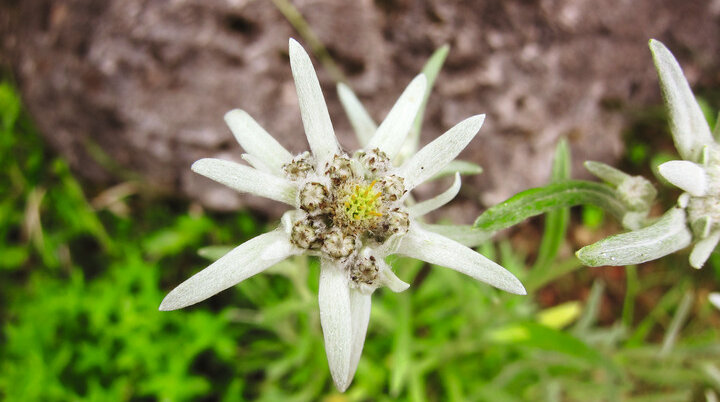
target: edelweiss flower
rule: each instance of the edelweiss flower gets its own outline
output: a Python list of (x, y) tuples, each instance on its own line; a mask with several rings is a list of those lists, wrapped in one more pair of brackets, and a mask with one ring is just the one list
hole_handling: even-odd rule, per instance
[(384, 260), (389, 254), (401, 254), (453, 269), (512, 293), (526, 294), (522, 284), (510, 272), (467, 247), (420, 226), (416, 218), (447, 203), (457, 194), (460, 184), (458, 174), (452, 188), (434, 198), (406, 208), (404, 201), (412, 189), (435, 174), (458, 155), (480, 129), (485, 115), (472, 116), (458, 124), (397, 167), (390, 162), (399, 151), (420, 106), (426, 85), (426, 78), (421, 74), (412, 81), (364, 148), (351, 155), (342, 151), (337, 142), (320, 86), (309, 57), (299, 44), (291, 38), (289, 53), (303, 123), (312, 153), (305, 152), (294, 157), (243, 111), (234, 110), (224, 116), (237, 140), (247, 153), (242, 156), (252, 167), (217, 159), (202, 159), (192, 164), (193, 171), (240, 191), (250, 193), (286, 203), (294, 208), (284, 214), (278, 229), (252, 239), (234, 249), (171, 291), (161, 303), (160, 310), (175, 310), (201, 301), (293, 255), (308, 254), (320, 257), (319, 302), (321, 323), (331, 375), (338, 389), (344, 391), (352, 380), (362, 351), (370, 312), (370, 296), (376, 288), (384, 285), (396, 292), (405, 290), (409, 285), (398, 278)]
[(670, 125), (676, 147), (683, 160), (666, 162), (658, 167), (659, 173), (671, 183), (685, 191), (678, 199), (678, 206), (686, 211), (686, 223), (691, 230), (695, 244), (689, 258), (691, 266), (698, 268), (702, 267), (720, 240), (720, 147), (715, 141), (709, 126), (678, 63), (671, 53), (662, 43), (652, 40), (650, 45), (658, 72), (670, 120)]
[(675, 146), (683, 160), (672, 161), (661, 164), (658, 168), (660, 175), (685, 192), (678, 199), (677, 206), (672, 208), (650, 225), (637, 230), (609, 237), (578, 251), (577, 256), (586, 264), (591, 266), (610, 265), (632, 265), (656, 259), (672, 253), (695, 243), (689, 258), (690, 265), (698, 269), (702, 267), (720, 240), (720, 146), (713, 137), (720, 138), (720, 123), (712, 133), (679, 64), (670, 51), (660, 41), (650, 40), (650, 47), (658, 74), (662, 92), (668, 113), (670, 127)]

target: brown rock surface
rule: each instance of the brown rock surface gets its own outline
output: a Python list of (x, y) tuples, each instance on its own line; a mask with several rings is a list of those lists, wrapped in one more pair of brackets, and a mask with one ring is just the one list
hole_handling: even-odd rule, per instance
[[(429, 103), (423, 134), (424, 144), (464, 118), (482, 112), (488, 116), (481, 133), (461, 157), (482, 164), (486, 173), (468, 181), (464, 194), (482, 194), (480, 199), (489, 204), (546, 180), (554, 144), (561, 136), (569, 136), (576, 164), (587, 158), (612, 162), (621, 153), (620, 133), (624, 123), (623, 106), (638, 107), (659, 102), (659, 93), (646, 41), (653, 37), (664, 41), (679, 57), (692, 83), (718, 84), (720, 67), (720, 1), (696, 0), (585, 0), (495, 1), (395, 0), (357, 1), (301, 0), (294, 2), (338, 63), (373, 116), (379, 121), (435, 48), (448, 42), (452, 49)], [(59, 0), (7, 1), (0, 2), (2, 59), (10, 64), (28, 107), (45, 137), (83, 174), (94, 180), (114, 182), (119, 178), (95, 162), (88, 151), (95, 143), (120, 165), (142, 174), (152, 185), (181, 191), (215, 208), (234, 208), (243, 203), (266, 209), (268, 204), (254, 197), (243, 198), (190, 172), (191, 161), (210, 156), (238, 159), (241, 154), (221, 116), (233, 107), (245, 109), (294, 153), (306, 148), (287, 56), (287, 39), (298, 35), (270, 1), (228, 0), (177, 0), (171, 1), (127, 0)], [(316, 64), (340, 142), (352, 150), (356, 145), (334, 90), (334, 84), (327, 71)]]

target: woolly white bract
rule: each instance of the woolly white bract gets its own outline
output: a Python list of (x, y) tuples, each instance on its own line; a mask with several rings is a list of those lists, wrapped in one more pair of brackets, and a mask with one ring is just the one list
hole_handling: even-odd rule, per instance
[(660, 41), (650, 40), (650, 47), (658, 74), (663, 97), (667, 108), (671, 132), (677, 150), (683, 160), (670, 161), (660, 165), (657, 170), (666, 180), (684, 191), (678, 200), (677, 205), (651, 225), (638, 230), (610, 237), (580, 250), (577, 254), (587, 265), (628, 265), (653, 260), (694, 244), (689, 260), (694, 269), (702, 267), (720, 240), (720, 145), (715, 141), (720, 135), (720, 123), (712, 133), (679, 64), (670, 51)]
[(362, 351), (370, 313), (370, 296), (376, 288), (383, 285), (398, 293), (410, 286), (398, 278), (384, 259), (391, 254), (400, 254), (450, 268), (512, 293), (525, 294), (525, 289), (516, 277), (502, 267), (456, 241), (432, 231), (433, 225), (423, 225), (415, 219), (449, 202), (458, 192), (460, 185), (459, 174), (450, 189), (434, 198), (406, 208), (404, 201), (412, 189), (437, 173), (458, 155), (474, 137), (484, 121), (484, 115), (473, 116), (459, 123), (396, 167), (390, 162), (397, 156), (420, 108), (426, 87), (426, 78), (422, 73), (412, 81), (363, 148), (353, 154), (343, 152), (337, 142), (318, 80), (308, 55), (298, 43), (291, 39), (289, 53), (303, 124), (311, 150), (294, 157), (242, 110), (233, 110), (226, 114), (225, 119), (237, 140), (247, 153), (242, 156), (252, 167), (217, 159), (202, 159), (192, 164), (193, 171), (242, 192), (251, 193), (288, 204), (294, 208), (284, 214), (277, 229), (252, 239), (234, 249), (172, 290), (161, 303), (160, 310), (175, 310), (197, 303), (248, 278), (293, 255), (306, 254), (318, 256), (321, 262), (318, 299), (327, 357), (332, 377), (338, 389), (344, 392), (352, 380)]

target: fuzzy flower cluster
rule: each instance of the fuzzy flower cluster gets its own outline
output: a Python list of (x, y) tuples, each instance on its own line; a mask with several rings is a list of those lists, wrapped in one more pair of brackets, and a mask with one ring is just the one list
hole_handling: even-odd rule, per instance
[(685, 78), (681, 68), (669, 50), (658, 41), (651, 41), (650, 45), (658, 72), (670, 120), (670, 125), (676, 148), (683, 159), (664, 163), (658, 167), (658, 171), (665, 179), (685, 192), (678, 198), (678, 208), (684, 210), (686, 224), (690, 230), (694, 244), (690, 257), (690, 265), (697, 269), (702, 267), (720, 240), (720, 145), (716, 142), (720, 125), (716, 129), (715, 138)]
[(427, 86), (425, 75), (419, 74), (409, 85), (361, 150), (351, 154), (342, 151), (337, 142), (318, 80), (308, 55), (296, 41), (290, 40), (289, 55), (304, 127), (311, 151), (293, 156), (241, 109), (228, 112), (225, 118), (235, 137), (246, 152), (243, 157), (252, 167), (220, 159), (202, 159), (192, 164), (193, 171), (235, 189), (285, 203), (294, 208), (284, 214), (277, 229), (254, 238), (240, 245), (172, 290), (161, 303), (160, 310), (175, 310), (197, 303), (242, 281), (293, 255), (307, 254), (319, 257), (321, 264), (318, 300), (327, 357), (332, 377), (338, 389), (344, 391), (352, 380), (362, 351), (370, 313), (370, 295), (381, 285), (397, 292), (405, 290), (409, 285), (398, 278), (384, 259), (391, 254), (404, 255), (453, 269), (511, 293), (525, 294), (525, 289), (516, 277), (502, 267), (469, 248), (432, 230), (435, 226), (419, 223), (418, 218), (450, 201), (459, 192), (460, 182), (458, 173), (451, 188), (434, 198), (409, 206), (405, 204), (410, 191), (445, 168), (474, 137), (484, 121), (484, 115), (473, 116), (461, 122), (397, 166), (392, 163), (398, 155), (421, 106)]
[[(690, 265), (695, 268), (701, 268), (715, 249), (720, 239), (720, 145), (717, 141), (720, 136), (720, 123), (712, 132), (704, 115), (694, 96), (679, 64), (670, 51), (660, 42), (651, 39), (650, 46), (657, 71), (664, 100), (667, 108), (671, 132), (677, 150), (682, 160), (669, 161), (658, 166), (658, 173), (672, 184), (684, 191), (676, 205), (654, 222), (630, 216), (633, 223), (645, 223), (631, 228), (633, 231), (613, 236), (581, 249), (576, 255), (585, 263), (592, 266), (607, 265), (631, 265), (653, 260), (672, 253), (693, 244), (689, 259)], [(648, 206), (654, 196), (654, 191), (646, 191), (631, 197)], [(642, 184), (637, 188), (648, 188), (647, 184)]]

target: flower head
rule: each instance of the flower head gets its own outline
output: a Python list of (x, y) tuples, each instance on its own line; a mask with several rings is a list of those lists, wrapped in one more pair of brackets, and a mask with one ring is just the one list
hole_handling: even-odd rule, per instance
[(361, 354), (370, 313), (370, 295), (381, 285), (397, 292), (405, 290), (409, 285), (398, 278), (384, 259), (391, 254), (401, 254), (453, 269), (512, 293), (526, 294), (522, 284), (510, 272), (472, 250), (419, 224), (415, 219), (443, 205), (456, 195), (460, 187), (459, 174), (450, 189), (435, 198), (407, 207), (405, 201), (410, 191), (437, 173), (458, 155), (476, 134), (484, 121), (484, 115), (473, 116), (461, 122), (396, 167), (391, 162), (398, 154), (420, 107), (426, 88), (426, 77), (421, 73), (412, 81), (364, 147), (351, 155), (342, 151), (337, 142), (318, 80), (308, 55), (298, 43), (291, 39), (289, 54), (304, 127), (311, 150), (294, 157), (243, 111), (234, 110), (226, 114), (225, 118), (237, 140), (247, 153), (242, 156), (252, 167), (217, 159), (202, 159), (192, 164), (193, 171), (240, 191), (250, 193), (286, 203), (294, 208), (284, 214), (277, 229), (243, 243), (171, 291), (161, 303), (160, 310), (175, 310), (201, 301), (293, 255), (306, 254), (319, 257), (321, 262), (319, 293), (320, 316), (331, 375), (338, 389), (344, 391), (352, 380)]
[(650, 45), (660, 80), (663, 95), (667, 107), (671, 130), (676, 147), (683, 160), (672, 161), (661, 164), (658, 168), (659, 173), (672, 184), (685, 191), (678, 200), (678, 207), (685, 211), (686, 222), (691, 231), (695, 244), (690, 255), (690, 265), (696, 268), (702, 267), (720, 240), (720, 146), (715, 142), (709, 126), (677, 61), (669, 50), (660, 42), (651, 39)]
[[(623, 218), (623, 223), (633, 231), (612, 236), (579, 250), (576, 254), (585, 264), (593, 266), (638, 264), (659, 258), (684, 248), (694, 243), (689, 260), (691, 266), (701, 269), (720, 240), (720, 146), (714, 138), (720, 138), (720, 123), (713, 134), (678, 62), (669, 50), (660, 41), (650, 40), (649, 44), (657, 71), (675, 146), (682, 159), (664, 163), (658, 166), (658, 171), (666, 180), (685, 192), (678, 198), (676, 206), (670, 209), (660, 218), (653, 220), (644, 219), (655, 193), (648, 184), (639, 179), (624, 188), (627, 197), (622, 197), (622, 202), (629, 206), (628, 202), (635, 200), (640, 208)], [(611, 173), (617, 179), (628, 175)]]

